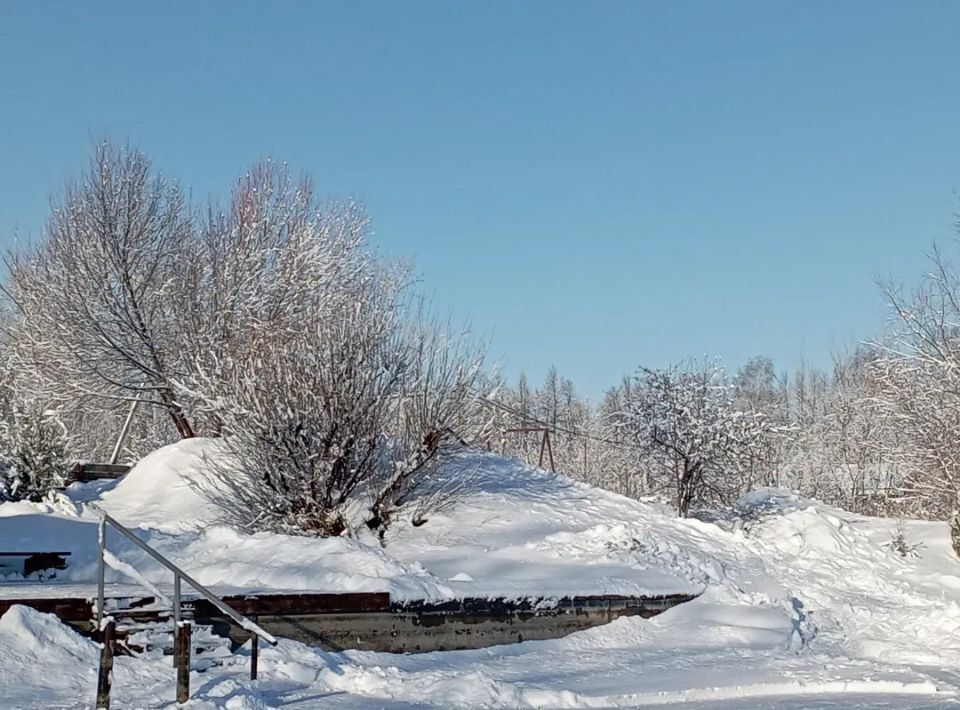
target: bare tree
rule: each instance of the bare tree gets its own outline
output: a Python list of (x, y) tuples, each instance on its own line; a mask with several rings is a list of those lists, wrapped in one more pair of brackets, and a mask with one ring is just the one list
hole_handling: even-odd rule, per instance
[(37, 247), (13, 253), (6, 259), (11, 278), (6, 291), (16, 307), (11, 329), (16, 332), (17, 347), (14, 352), (22, 367), (33, 368), (45, 389), (57, 391), (60, 398), (93, 396), (122, 400), (137, 398), (165, 409), (181, 437), (193, 436), (193, 425), (174, 393), (173, 382), (184, 364), (178, 309), (182, 297), (181, 280), (184, 261), (189, 257), (193, 226), (181, 188), (155, 172), (148, 158), (137, 149), (116, 146), (106, 141), (96, 145), (88, 170), (53, 203), (45, 232)]
[(199, 370), (192, 383), (207, 412), (221, 424), (225, 454), (207, 461), (210, 485), (201, 484), (201, 492), (224, 509), (229, 519), (249, 529), (271, 529), (290, 533), (325, 536), (343, 534), (353, 525), (351, 507), (379, 474), (383, 465), (384, 434), (393, 396), (407, 366), (394, 323), (394, 286), (372, 276), (360, 290), (342, 294), (331, 293), (323, 314), (305, 323), (297, 336), (279, 337), (268, 331), (251, 343), (253, 348), (246, 358), (217, 361), (213, 370)]
[(202, 231), (201, 246), (188, 275), (192, 295), (186, 321), (193, 361), (191, 373), (175, 382), (181, 399), (198, 402), (197, 409), (223, 436), (222, 446), (227, 455), (208, 462), (209, 482), (200, 489), (232, 519), (251, 529), (267, 528), (314, 535), (338, 535), (363, 524), (382, 533), (404, 505), (413, 504), (418, 521), (451, 500), (465, 478), (439, 473), (463, 440), (476, 434), (475, 418), (465, 413), (476, 395), (474, 386), (482, 365), (482, 349), (474, 350), (419, 310), (407, 308), (407, 269), (378, 260), (364, 244), (369, 222), (361, 206), (349, 201), (318, 203), (308, 180), (292, 181), (285, 166), (269, 161), (257, 165), (239, 182), (228, 210), (211, 212)]
[(875, 363), (874, 370), (882, 388), (876, 397), (876, 404), (900, 434), (892, 453), (901, 469), (902, 485), (905, 494), (916, 501), (918, 513), (943, 517), (956, 507), (960, 498), (960, 387), (960, 278), (939, 247), (935, 247), (930, 254), (930, 271), (913, 292), (905, 292), (902, 287), (888, 280), (880, 285), (895, 314), (894, 328), (889, 339), (877, 346), (884, 356)]
[(417, 310), (403, 337), (403, 347), (409, 366), (401, 379), (391, 420), (397, 423), (392, 430), (391, 462), (384, 480), (378, 482), (367, 525), (382, 534), (398, 510), (409, 503), (415, 503), (413, 521), (415, 525), (424, 524), (429, 514), (443, 510), (453, 504), (470, 483), (470, 471), (462, 468), (456, 471), (457, 454), (466, 447), (480, 445), (492, 432), (492, 419), (480, 401), (483, 397), (482, 383), (485, 348), (464, 332), (456, 333), (449, 323), (441, 323)]

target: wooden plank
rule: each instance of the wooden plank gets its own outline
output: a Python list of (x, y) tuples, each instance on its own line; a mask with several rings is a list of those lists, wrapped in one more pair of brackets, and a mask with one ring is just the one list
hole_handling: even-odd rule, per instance
[[(351, 613), (390, 611), (390, 602), (389, 593), (300, 594), (274, 594), (264, 593), (259, 595), (231, 596), (222, 597), (224, 602), (243, 616), (300, 614)], [(192, 610), (195, 617), (223, 616), (221, 612), (204, 599), (184, 600), (184, 607)]]
[[(0, 599), (0, 617), (11, 607), (17, 605), (27, 606), (40, 612), (53, 614), (62, 620), (75, 622), (90, 621), (94, 614), (94, 606), (90, 600), (77, 598), (50, 598), (28, 599), (13, 598), (15, 599)], [(0, 594), (2, 594), (2, 588), (0, 588)]]
[(131, 467), (125, 464), (85, 463), (78, 463), (67, 473), (67, 482), (89, 482), (104, 479), (117, 479), (121, 477), (129, 471)]

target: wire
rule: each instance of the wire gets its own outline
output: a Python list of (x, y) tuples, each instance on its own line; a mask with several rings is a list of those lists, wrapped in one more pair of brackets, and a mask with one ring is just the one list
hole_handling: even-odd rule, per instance
[(532, 423), (549, 430), (553, 433), (563, 433), (574, 437), (583, 438), (615, 447), (632, 451), (640, 450), (641, 446), (624, 442), (619, 442), (591, 434), (585, 430), (577, 431), (548, 423), (504, 403), (481, 396), (480, 402), (518, 417), (526, 423)]

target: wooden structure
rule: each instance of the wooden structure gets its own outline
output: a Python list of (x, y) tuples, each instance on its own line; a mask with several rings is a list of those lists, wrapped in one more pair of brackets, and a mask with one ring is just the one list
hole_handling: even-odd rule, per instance
[(503, 431), (504, 434), (513, 433), (538, 433), (542, 434), (539, 456), (538, 468), (543, 468), (545, 452), (548, 456), (550, 470), (556, 472), (554, 461), (550, 433), (550, 429), (545, 427), (520, 427), (518, 428), (507, 429)]
[(130, 466), (125, 464), (105, 463), (88, 463), (77, 463), (74, 467), (69, 470), (66, 479), (67, 484), (74, 482), (89, 482), (104, 479), (118, 479), (130, 470)]

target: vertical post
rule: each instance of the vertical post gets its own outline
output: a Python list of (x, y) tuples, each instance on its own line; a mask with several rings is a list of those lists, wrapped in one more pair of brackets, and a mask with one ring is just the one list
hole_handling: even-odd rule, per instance
[(103, 626), (99, 629), (102, 645), (98, 678), (96, 706), (97, 710), (109, 710), (113, 663), (115, 632), (115, 622), (109, 618)]
[(550, 469), (553, 472), (557, 472), (555, 467), (551, 441), (548, 430), (545, 434), (545, 441), (549, 457)]
[(104, 617), (105, 595), (105, 549), (106, 527), (106, 518), (102, 515), (98, 527), (98, 584), (97, 613), (96, 620), (98, 633), (103, 631), (102, 625)]
[(175, 626), (175, 637), (174, 652), (176, 672), (176, 700), (178, 704), (186, 703), (189, 698), (189, 681), (192, 627), (190, 622), (181, 622)]
[(138, 406), (140, 402), (139, 397), (133, 401), (129, 410), (121, 431), (110, 458), (109, 462), (111, 465), (116, 463), (119, 458), (128, 435), (131, 424)]
[(174, 573), (174, 589), (173, 606), (174, 622), (176, 626), (181, 620), (181, 580), (179, 574)]
[[(181, 611), (181, 582), (179, 574), (174, 573), (173, 613), (174, 617), (174, 639), (176, 644), (177, 632), (182, 618)], [(177, 668), (177, 657), (175, 653), (173, 661), (174, 667)]]
[(259, 638), (256, 632), (251, 632), (251, 665), (250, 676), (251, 680), (256, 680), (258, 671), (259, 642)]

